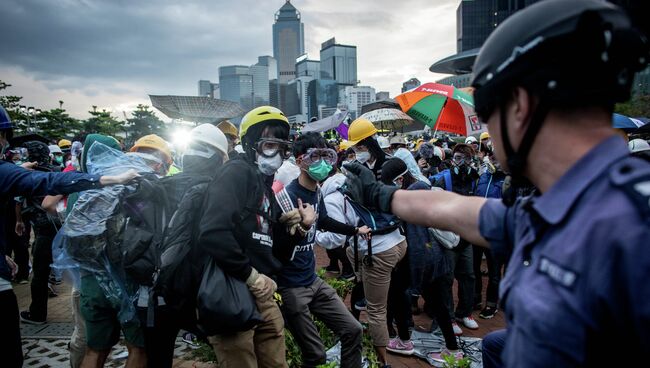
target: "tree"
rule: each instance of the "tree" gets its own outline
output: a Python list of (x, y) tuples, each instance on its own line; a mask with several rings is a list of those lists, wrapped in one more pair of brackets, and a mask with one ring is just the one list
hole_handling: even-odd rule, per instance
[(97, 111), (97, 106), (92, 106), (93, 110), (89, 112), (91, 117), (82, 122), (83, 130), (87, 133), (95, 133), (112, 136), (115, 136), (124, 131), (124, 123), (119, 121), (111, 115), (111, 113), (105, 110)]
[(616, 104), (615, 108), (615, 112), (624, 115), (632, 117), (650, 117), (650, 95), (637, 95), (628, 101), (623, 103)]
[(132, 112), (132, 118), (127, 119), (128, 124), (127, 131), (128, 134), (127, 139), (127, 146), (131, 145), (139, 138), (145, 135), (154, 134), (161, 136), (165, 134), (166, 128), (165, 123), (155, 115), (153, 111), (149, 110), (149, 106), (139, 104), (134, 112)]
[[(0, 105), (2, 105), (8, 113), (15, 127), (14, 130), (16, 135), (21, 135), (27, 131), (28, 123), (28, 118), (19, 108), (22, 97), (18, 96), (8, 95), (6, 96), (0, 96)], [(11, 86), (11, 85), (4, 82), (5, 81), (0, 80), (0, 90), (3, 90)]]
[(39, 116), (38, 121), (37, 128), (44, 136), (58, 140), (66, 137), (71, 138), (77, 135), (82, 130), (82, 123), (76, 119), (69, 116), (64, 109), (56, 108), (51, 110), (42, 112)]

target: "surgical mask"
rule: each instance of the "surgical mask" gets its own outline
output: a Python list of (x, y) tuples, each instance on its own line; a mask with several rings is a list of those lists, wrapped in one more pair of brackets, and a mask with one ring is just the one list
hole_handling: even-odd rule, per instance
[(56, 160), (54, 161), (60, 165), (63, 163), (63, 156), (55, 156), (54, 160)]
[(257, 160), (258, 168), (262, 174), (269, 176), (274, 175), (277, 171), (282, 165), (283, 161), (282, 157), (278, 151), (274, 156), (270, 157), (266, 157), (259, 155)]
[(371, 157), (370, 153), (366, 151), (361, 151), (363, 152), (357, 152), (356, 155), (356, 159), (359, 163), (363, 164), (367, 162), (370, 158)]
[(308, 175), (313, 179), (319, 182), (327, 178), (333, 167), (324, 160), (320, 159), (317, 163), (310, 165), (308, 171)]

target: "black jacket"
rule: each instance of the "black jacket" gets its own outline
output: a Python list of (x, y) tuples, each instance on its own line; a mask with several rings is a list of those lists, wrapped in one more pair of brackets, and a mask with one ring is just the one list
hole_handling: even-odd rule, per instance
[(217, 264), (226, 273), (245, 281), (251, 272), (251, 267), (270, 277), (281, 269), (281, 264), (273, 255), (273, 241), (284, 241), (288, 236), (284, 227), (278, 221), (281, 211), (275, 199), (270, 185), (265, 182), (265, 178), (252, 163), (248, 162), (242, 155), (226, 162), (215, 178), (208, 186), (199, 227), (198, 243), (203, 250), (213, 257)]

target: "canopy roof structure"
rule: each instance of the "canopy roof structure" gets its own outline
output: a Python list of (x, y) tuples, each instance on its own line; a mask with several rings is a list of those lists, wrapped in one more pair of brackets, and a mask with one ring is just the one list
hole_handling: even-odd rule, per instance
[(245, 112), (238, 103), (201, 96), (182, 96), (160, 95), (149, 95), (150, 99), (153, 106), (168, 117), (174, 119), (180, 119), (197, 123), (210, 123), (214, 124), (225, 120), (243, 116)]
[(459, 75), (464, 74), (471, 73), (474, 62), (480, 50), (479, 48), (474, 48), (476, 49), (467, 50), (442, 59), (432, 64), (429, 70), (435, 73)]

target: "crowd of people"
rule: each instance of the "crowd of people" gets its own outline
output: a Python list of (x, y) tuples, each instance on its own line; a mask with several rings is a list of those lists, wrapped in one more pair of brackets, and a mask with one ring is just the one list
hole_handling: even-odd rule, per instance
[[(314, 319), (322, 322), (341, 340), (340, 367), (362, 367), (361, 311), (365, 311), (369, 334), (380, 365), (388, 368), (388, 354), (413, 355), (413, 314), (425, 312), (433, 319), (428, 331), (441, 331), (445, 347), (425, 357), (433, 366), (443, 366), (446, 360), (464, 358), (457, 336), (504, 310), (508, 328), (488, 334), (481, 345), (485, 367), (589, 366), (635, 360), (622, 355), (626, 349), (642, 352), (650, 350), (647, 274), (650, 267), (646, 246), (650, 228), (650, 144), (639, 137), (624, 144), (625, 135), (611, 128), (612, 105), (629, 97), (630, 73), (647, 66), (648, 44), (616, 7), (600, 2), (551, 0), (529, 7), (508, 19), (487, 40), (475, 64), (473, 84), (476, 112), (491, 131), (457, 140), (423, 135), (414, 140), (398, 133), (382, 136), (372, 122), (361, 118), (350, 123), (347, 140), (327, 140), (320, 133), (291, 134), (289, 121), (281, 110), (266, 105), (247, 112), (238, 127), (227, 121), (193, 128), (187, 146), (178, 152), (159, 135), (145, 135), (127, 149), (114, 137), (97, 134), (54, 142), (13, 139), (13, 124), (0, 106), (1, 181), (4, 225), (0, 227), (0, 344), (7, 367), (21, 367), (23, 362), (19, 323), (45, 324), (48, 320), (47, 304), (64, 278), (74, 284), (70, 297), (75, 329), (69, 344), (71, 367), (102, 367), (122, 335), (128, 350), (127, 367), (172, 367), (175, 341), (181, 330), (212, 345), (219, 367), (287, 367), (285, 329), (290, 331), (300, 349), (304, 368), (326, 364), (326, 349)], [(330, 262), (326, 270), (354, 283), (348, 305), (316, 272), (317, 246), (326, 249)], [(12, 283), (30, 284), (31, 304), (27, 310), (19, 311)], [(576, 73), (574, 53), (593, 61), (582, 67), (603, 77), (598, 82)], [(483, 296), (482, 261), (487, 265), (488, 286)], [(607, 35), (602, 42), (585, 42), (599, 32)]]

